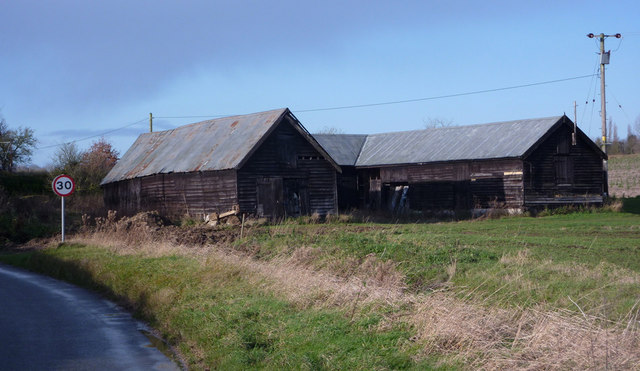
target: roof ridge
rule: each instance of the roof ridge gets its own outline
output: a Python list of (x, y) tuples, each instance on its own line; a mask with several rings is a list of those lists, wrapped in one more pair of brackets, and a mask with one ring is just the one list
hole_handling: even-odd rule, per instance
[[(159, 133), (172, 131), (184, 128), (191, 127), (199, 125), (203, 125), (207, 123), (211, 123), (218, 120), (229, 120), (235, 118), (245, 117), (250, 116), (262, 114), (266, 114), (276, 112), (285, 112), (289, 109), (286, 107), (282, 108), (264, 111), (244, 114), (240, 114), (229, 116), (218, 117), (206, 120), (196, 122), (182, 125), (170, 129), (153, 132), (154, 133)], [(145, 134), (152, 134), (150, 133), (142, 133)]]
[(418, 132), (434, 131), (450, 129), (456, 130), (459, 129), (473, 127), (500, 125), (520, 122), (527, 121), (531, 121), (548, 120), (552, 119), (557, 120), (563, 117), (563, 115), (557, 116), (552, 116), (537, 118), (521, 119), (504, 121), (483, 123), (477, 124), (458, 125), (454, 125), (443, 127), (431, 128), (419, 129), (396, 131), (367, 134), (367, 136), (376, 136), (390, 134), (415, 133)]

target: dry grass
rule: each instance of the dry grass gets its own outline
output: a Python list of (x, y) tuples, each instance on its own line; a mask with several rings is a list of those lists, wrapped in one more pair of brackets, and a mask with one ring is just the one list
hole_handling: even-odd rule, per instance
[(521, 310), (511, 310), (482, 307), (453, 298), (443, 292), (418, 301), (415, 306), (416, 310), (409, 320), (419, 330), (415, 340), (423, 344), (425, 354), (449, 354), (446, 359), (456, 361), (475, 369), (522, 369), (526, 370), (573, 369), (639, 369), (640, 357), (638, 353), (637, 310), (626, 324), (610, 324), (600, 318), (574, 312), (544, 308)]
[(634, 197), (640, 195), (640, 154), (634, 154), (632, 155), (612, 155), (609, 159), (609, 192), (612, 196), (619, 197)]
[[(317, 309), (330, 308), (343, 310), (348, 319), (359, 318), (375, 311), (385, 317), (378, 326), (381, 331), (401, 322), (415, 329), (415, 336), (409, 340), (420, 347), (424, 356), (443, 356), (443, 364), (458, 363), (469, 369), (514, 369), (537, 370), (592, 369), (640, 369), (638, 321), (640, 306), (636, 305), (620, 323), (613, 323), (601, 317), (583, 313), (577, 303), (574, 312), (541, 306), (527, 309), (487, 307), (476, 300), (459, 298), (444, 289), (431, 295), (407, 293), (404, 286), (404, 276), (397, 270), (396, 263), (370, 255), (363, 259), (338, 259), (316, 248), (303, 246), (265, 261), (254, 258), (251, 253), (232, 248), (225, 242), (195, 246), (174, 242), (158, 242), (156, 226), (160, 223), (152, 214), (116, 221), (114, 214), (98, 222), (98, 228), (75, 237), (72, 241), (107, 246), (117, 253), (158, 256), (178, 254), (194, 257), (201, 261), (205, 272), (221, 265), (230, 268), (254, 285), (285, 299), (300, 309)], [(578, 265), (570, 267), (573, 276), (582, 276), (586, 279), (597, 279), (605, 274), (634, 283), (640, 282), (638, 275), (602, 264), (594, 270)], [(501, 256), (500, 262), (505, 265), (525, 266), (530, 263), (529, 250), (521, 250), (514, 254)], [(175, 294), (170, 288), (156, 293), (149, 300), (169, 306)], [(550, 261), (544, 261), (545, 269), (561, 271), (570, 268)], [(445, 269), (450, 281), (456, 273), (457, 264), (455, 260)], [(523, 280), (521, 276), (514, 274), (509, 280)]]

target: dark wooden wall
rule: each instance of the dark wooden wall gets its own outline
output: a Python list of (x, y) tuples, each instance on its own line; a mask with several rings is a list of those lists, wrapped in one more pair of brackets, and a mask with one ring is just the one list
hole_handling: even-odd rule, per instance
[(532, 206), (539, 205), (578, 203), (601, 203), (604, 190), (604, 177), (602, 159), (599, 153), (586, 141), (590, 139), (579, 136), (577, 138), (576, 145), (572, 145), (571, 130), (568, 126), (562, 125), (556, 131), (528, 156), (524, 160), (524, 172), (525, 204)]
[(357, 169), (358, 177), (361, 206), (372, 208), (389, 208), (398, 197), (400, 186), (408, 186), (407, 204), (410, 209), (417, 210), (508, 208), (521, 209), (531, 207), (568, 204), (601, 203), (605, 185), (601, 154), (590, 143), (588, 138), (578, 135), (576, 145), (572, 145), (572, 127), (563, 123), (547, 136), (524, 160), (517, 158), (434, 163)]
[(104, 186), (105, 205), (110, 209), (117, 210), (120, 214), (131, 215), (141, 211), (148, 211), (155, 210), (166, 216), (179, 217), (184, 215), (199, 216), (215, 212), (219, 213), (229, 211), (237, 204), (236, 175), (234, 170), (184, 173), (158, 174), (141, 178), (137, 178), (108, 184)]
[(341, 166), (342, 172), (337, 175), (338, 205), (339, 209), (347, 211), (353, 209), (361, 207), (362, 199), (360, 198), (359, 187), (358, 173), (355, 166)]
[(518, 208), (523, 205), (522, 162), (518, 159), (491, 160), (435, 163), (416, 165), (397, 166), (380, 168), (380, 179), (382, 186), (381, 205), (385, 205), (390, 193), (394, 192), (394, 188), (400, 185), (408, 185), (408, 207), (415, 210), (464, 209), (498, 207)]
[[(263, 143), (238, 172), (238, 196), (240, 209), (245, 212), (271, 217), (293, 216), (316, 213), (323, 215), (337, 212), (336, 170), (292, 125), (286, 117)], [(273, 198), (260, 197), (260, 194), (267, 194), (270, 189), (274, 194)]]

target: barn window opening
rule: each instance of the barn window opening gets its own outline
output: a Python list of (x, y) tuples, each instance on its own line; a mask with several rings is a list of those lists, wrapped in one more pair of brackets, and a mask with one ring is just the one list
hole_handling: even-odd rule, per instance
[(569, 156), (556, 156), (555, 161), (556, 183), (558, 185), (571, 185), (573, 182), (573, 159)]
[(324, 157), (320, 156), (298, 156), (297, 159), (300, 160), (324, 160)]

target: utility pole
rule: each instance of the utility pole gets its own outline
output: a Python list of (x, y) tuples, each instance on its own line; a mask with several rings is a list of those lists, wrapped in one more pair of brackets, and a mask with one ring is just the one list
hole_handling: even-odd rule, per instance
[(577, 104), (575, 100), (574, 103), (574, 124), (572, 136), (572, 145), (574, 145), (574, 147), (577, 143)]
[[(594, 35), (593, 33), (590, 33), (586, 36), (590, 38), (598, 37), (600, 42), (600, 55), (601, 91), (601, 111), (602, 133), (602, 150), (606, 155), (607, 151), (606, 145), (607, 141), (606, 120), (606, 107), (605, 84), (605, 64), (609, 64), (610, 56), (610, 51), (605, 53), (604, 48), (604, 44), (605, 38), (610, 37), (621, 38), (621, 34), (619, 33), (612, 35), (606, 35), (602, 33), (598, 35)], [(604, 183), (604, 195), (607, 196), (608, 192), (608, 167), (607, 160), (603, 159)]]
[(153, 118), (152, 113), (149, 113), (149, 123), (150, 133), (153, 132)]

